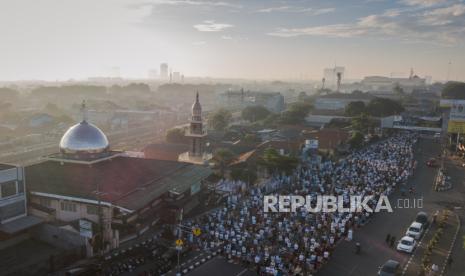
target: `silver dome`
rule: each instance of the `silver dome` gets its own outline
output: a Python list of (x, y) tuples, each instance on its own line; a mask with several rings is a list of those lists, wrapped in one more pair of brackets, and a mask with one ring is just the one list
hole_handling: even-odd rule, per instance
[(94, 154), (107, 152), (109, 149), (109, 143), (107, 138), (103, 132), (99, 128), (94, 125), (84, 120), (83, 121), (69, 128), (63, 136), (60, 142), (60, 152), (66, 154)]

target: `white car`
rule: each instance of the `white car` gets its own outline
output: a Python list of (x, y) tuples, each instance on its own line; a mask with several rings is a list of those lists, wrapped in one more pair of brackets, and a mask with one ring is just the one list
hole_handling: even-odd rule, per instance
[(421, 236), (423, 232), (423, 228), (421, 223), (417, 222), (413, 222), (410, 226), (406, 232), (406, 235), (418, 240)]
[(415, 239), (409, 236), (405, 236), (398, 242), (397, 249), (398, 251), (402, 251), (408, 253), (412, 253), (416, 245), (416, 243)]

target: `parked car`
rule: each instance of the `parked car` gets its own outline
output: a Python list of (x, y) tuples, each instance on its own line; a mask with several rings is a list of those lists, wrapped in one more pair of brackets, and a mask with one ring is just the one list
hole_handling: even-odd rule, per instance
[(380, 269), (378, 272), (378, 275), (381, 276), (396, 276), (401, 275), (401, 268), (400, 263), (394, 260), (388, 260)]
[(407, 230), (406, 233), (406, 235), (418, 240), (421, 236), (423, 232), (423, 228), (421, 223), (417, 222), (413, 222)]
[(416, 216), (415, 222), (421, 223), (422, 224), (422, 228), (424, 229), (428, 228), (430, 221), (429, 223), (428, 214), (425, 212), (418, 212)]
[(409, 236), (405, 236), (398, 242), (397, 249), (398, 251), (402, 251), (408, 253), (412, 253), (416, 245), (416, 243), (415, 239)]

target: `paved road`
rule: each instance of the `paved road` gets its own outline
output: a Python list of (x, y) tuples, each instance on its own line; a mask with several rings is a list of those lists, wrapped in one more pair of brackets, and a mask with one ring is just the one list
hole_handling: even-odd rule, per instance
[(188, 273), (185, 275), (192, 276), (218, 275), (225, 276), (256, 276), (256, 273), (236, 264), (228, 262), (227, 260), (219, 256), (214, 258), (202, 265)]
[[(406, 229), (414, 219), (416, 214), (421, 209), (415, 208), (402, 208), (408, 203), (411, 205), (419, 199), (423, 198), (423, 207), (421, 210), (430, 213), (440, 208), (444, 208), (446, 202), (456, 202), (452, 204), (458, 204), (458, 201), (452, 200), (445, 195), (432, 190), (432, 184), (438, 169), (433, 169), (425, 166), (425, 162), (431, 157), (437, 156), (440, 151), (440, 145), (429, 139), (421, 139), (416, 149), (415, 158), (418, 162), (418, 166), (414, 175), (409, 181), (408, 185), (415, 187), (415, 195), (411, 196), (401, 197), (400, 192), (396, 191), (389, 199), (394, 209), (393, 213), (387, 213), (387, 212), (376, 214), (368, 224), (361, 228), (356, 230), (354, 234), (354, 239), (352, 242), (342, 241), (335, 250), (331, 259), (322, 269), (318, 274), (320, 276), (337, 276), (350, 275), (355, 276), (376, 275), (379, 268), (386, 260), (391, 259), (399, 261), (403, 266), (408, 262), (410, 255), (398, 252), (386, 244), (385, 239), (387, 234), (395, 235), (398, 240), (404, 235)], [(354, 254), (356, 240), (360, 242), (362, 246), (362, 253), (359, 255)], [(409, 198), (404, 201), (403, 198)]]
[[(401, 197), (400, 192), (396, 192), (389, 198), (394, 209), (393, 213), (385, 213), (376, 214), (368, 224), (356, 230), (353, 242), (342, 241), (335, 250), (330, 260), (317, 275), (321, 276), (368, 275), (376, 275), (379, 268), (387, 259), (399, 260), (404, 267), (412, 256), (398, 252), (386, 244), (385, 238), (388, 233), (399, 239), (404, 235), (406, 229), (414, 219), (417, 212), (421, 210), (432, 214), (437, 210), (447, 207), (464, 206), (465, 198), (465, 169), (457, 166), (451, 161), (446, 162), (446, 168), (452, 179), (454, 189), (446, 192), (436, 192), (432, 190), (433, 181), (437, 173), (437, 169), (428, 168), (425, 163), (429, 158), (437, 156), (440, 150), (440, 146), (432, 140), (421, 139), (416, 149), (415, 159), (419, 162), (414, 176), (409, 180), (408, 186), (415, 186), (415, 195)], [(218, 256), (211, 259), (192, 270), (186, 275), (213, 275), (232, 276), (255, 275), (254, 271), (250, 271), (239, 265), (233, 264)], [(454, 264), (446, 269), (446, 275), (457, 276), (465, 276), (465, 262), (459, 261), (465, 259), (465, 252), (462, 248), (462, 242), (461, 238), (465, 233), (465, 227), (462, 227), (456, 244), (453, 251)], [(204, 257), (200, 252), (192, 252), (180, 261), (187, 266), (193, 264)], [(354, 254), (356, 240), (362, 243), (362, 253), (358, 255)], [(407, 204), (411, 205), (419, 203), (418, 199), (422, 200), (423, 208), (405, 208)], [(465, 206), (461, 209), (456, 210), (463, 223), (465, 220)]]

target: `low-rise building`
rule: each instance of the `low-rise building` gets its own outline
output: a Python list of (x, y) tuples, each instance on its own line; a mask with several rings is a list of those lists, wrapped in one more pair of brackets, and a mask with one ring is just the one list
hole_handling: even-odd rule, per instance
[(27, 208), (26, 185), (25, 180), (24, 169), (21, 167), (5, 164), (0, 164), (0, 240), (7, 239), (35, 225), (39, 224), (42, 220), (36, 217), (28, 215)]
[(273, 112), (282, 112), (285, 108), (284, 96), (278, 92), (268, 92), (248, 91), (244, 91), (243, 89), (239, 91), (229, 91), (219, 94), (218, 98), (218, 102), (222, 107), (234, 109), (242, 109), (248, 106), (263, 106), (269, 110)]
[(94, 125), (88, 122), (83, 105), (83, 120), (69, 129), (63, 136), (60, 142), (60, 152), (46, 157), (45, 161), (26, 167), (26, 175), (29, 182), (30, 212), (50, 222), (65, 222), (71, 225), (88, 225), (84, 228), (80, 226), (81, 234), (91, 239), (103, 241), (103, 249), (117, 248), (120, 243), (137, 236), (146, 231), (160, 219), (171, 224), (175, 222), (180, 211), (186, 213), (198, 204), (198, 192), (202, 189), (205, 179), (212, 173), (208, 167), (181, 162), (141, 158), (110, 150), (110, 145), (104, 133)]

